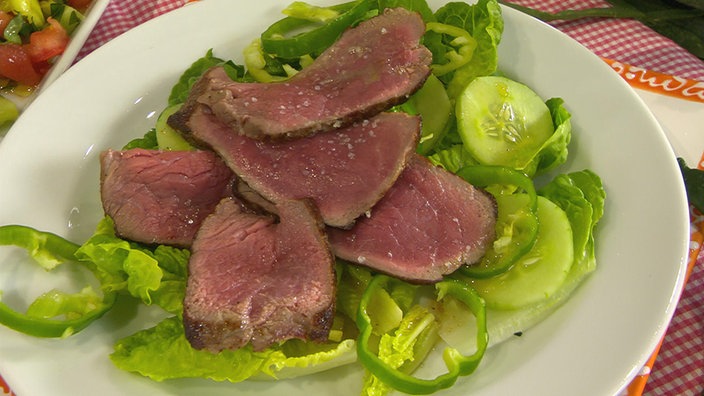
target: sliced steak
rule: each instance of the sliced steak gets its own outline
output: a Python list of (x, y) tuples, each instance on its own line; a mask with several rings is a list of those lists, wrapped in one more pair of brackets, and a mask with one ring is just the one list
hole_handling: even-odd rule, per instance
[(206, 106), (200, 105), (191, 115), (192, 134), (200, 140), (206, 142), (221, 155), (234, 172), (252, 188), (267, 200), (277, 204), (281, 200), (311, 198), (318, 208), (325, 223), (332, 226), (349, 227), (357, 217), (369, 210), (393, 184), (414, 151), (420, 131), (420, 118), (402, 113), (382, 113), (370, 119), (353, 124), (347, 127), (303, 138), (285, 141), (261, 141), (232, 133), (226, 125), (218, 120)]
[(277, 205), (280, 221), (276, 222), (273, 216), (253, 213), (234, 198), (226, 198), (218, 206), (213, 214), (205, 220), (192, 246), (192, 254), (189, 264), (189, 275), (184, 305), (184, 321), (186, 336), (194, 348), (216, 352), (226, 349), (236, 349), (251, 343), (255, 352), (292, 338), (320, 341), (327, 340), (334, 313), (335, 289), (334, 259), (330, 251), (322, 224), (313, 205), (305, 200), (286, 201)]
[(239, 177), (235, 184), (234, 193), (240, 200), (256, 210), (278, 215), (276, 205), (267, 200), (240, 178)]
[(105, 213), (114, 220), (117, 235), (127, 239), (150, 244), (155, 243), (188, 247), (203, 219), (211, 213), (222, 198), (231, 194), (234, 174), (215, 153), (208, 151), (162, 151), (138, 149), (121, 151), (107, 150), (101, 154), (101, 197)]
[(494, 199), (487, 193), (472, 186), (459, 177), (433, 165), (423, 157), (414, 154), (405, 170), (394, 185), (372, 210), (370, 215), (360, 218), (350, 230), (328, 228), (328, 235), (334, 253), (339, 257), (406, 280), (418, 282), (432, 282), (441, 280), (442, 276), (453, 272), (462, 264), (470, 264), (479, 260), (495, 237), (496, 208)]
[(425, 31), (425, 24), (417, 13), (400, 8), (391, 9), (348, 30), (310, 65), (283, 83), (249, 83), (233, 82), (220, 66), (208, 71), (194, 87), (185, 106), (168, 120), (178, 130), (189, 131), (187, 121), (195, 103), (201, 103), (210, 107), (218, 118), (239, 134), (257, 138), (299, 137), (349, 124), (376, 114), (404, 101), (421, 86), (429, 74), (432, 53), (419, 42)]

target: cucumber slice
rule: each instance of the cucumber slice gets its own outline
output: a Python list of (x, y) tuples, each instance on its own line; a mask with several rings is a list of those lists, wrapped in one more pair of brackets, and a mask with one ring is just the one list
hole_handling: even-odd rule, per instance
[(526, 169), (547, 139), (555, 132), (551, 115), (547, 106), (539, 96), (527, 86), (504, 77), (494, 76), (477, 77), (469, 83), (458, 99), (456, 109), (459, 133), (466, 148), (479, 163), (490, 165), (500, 165), (518, 169)]
[(452, 106), (444, 86), (438, 78), (431, 74), (427, 79), (423, 86), (413, 95), (408, 100), (414, 109), (420, 114), (422, 121), (421, 137), (416, 151), (420, 154), (427, 154), (443, 136), (447, 130), (448, 122), (452, 113)]
[(155, 128), (156, 130), (156, 136), (159, 149), (164, 150), (171, 150), (176, 151), (181, 150), (185, 151), (193, 149), (193, 148), (177, 131), (167, 124), (168, 117), (175, 113), (181, 106), (181, 103), (167, 108), (160, 114), (156, 122)]
[(532, 249), (517, 261), (511, 269), (495, 277), (484, 279), (477, 279), (469, 281), (475, 289), (485, 300), (488, 307), (496, 309), (516, 309), (530, 305), (550, 297), (558, 290), (565, 280), (574, 260), (573, 241), (572, 229), (568, 217), (561, 208), (546, 198), (539, 196), (537, 213), (539, 224), (538, 234)]

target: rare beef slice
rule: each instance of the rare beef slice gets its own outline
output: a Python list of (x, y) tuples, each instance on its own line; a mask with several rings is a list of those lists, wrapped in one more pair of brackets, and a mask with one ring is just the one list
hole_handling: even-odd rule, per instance
[(117, 235), (127, 239), (149, 244), (164, 244), (185, 247), (189, 246), (203, 219), (211, 213), (222, 198), (231, 194), (235, 175), (215, 153), (208, 151), (167, 151), (132, 149), (123, 151), (107, 150), (101, 154), (101, 198), (105, 212), (114, 222)]
[(259, 139), (299, 137), (343, 126), (374, 115), (404, 101), (422, 85), (429, 74), (433, 54), (419, 42), (425, 31), (425, 24), (417, 13), (399, 8), (385, 10), (382, 14), (363, 22), (348, 30), (310, 65), (284, 82), (264, 83), (247, 83), (231, 81), (222, 67), (216, 67), (206, 72), (193, 88), (185, 105), (169, 119), (169, 124), (182, 131), (188, 131), (190, 114), (199, 103), (209, 107), (215, 115), (235, 133)]
[(184, 305), (184, 324), (187, 338), (194, 348), (216, 352), (226, 349), (238, 349), (250, 343), (256, 352), (292, 338), (326, 342), (334, 313), (335, 287), (334, 261), (318, 215), (313, 205), (307, 200), (286, 201), (276, 205), (280, 220), (271, 215), (252, 212), (235, 198), (225, 198), (218, 206), (215, 212), (205, 220), (193, 244), (189, 267), (189, 275)]
[(354, 123), (346, 127), (302, 138), (282, 141), (262, 141), (231, 133), (228, 127), (214, 116), (207, 106), (200, 105), (190, 115), (191, 134), (201, 141), (206, 142), (219, 153), (231, 169), (254, 190), (266, 199), (274, 203), (290, 199), (310, 198), (317, 206), (325, 223), (337, 227), (349, 227), (357, 217), (369, 210), (386, 192), (399, 176), (416, 147), (420, 132), (420, 121), (418, 117), (400, 113), (381, 113), (372, 118)]
[(362, 216), (350, 230), (328, 227), (329, 240), (336, 256), (409, 281), (422, 283), (440, 281), (444, 275), (454, 272), (461, 264), (472, 264), (481, 258), (495, 238), (495, 226), (497, 211), (493, 197), (484, 191), (474, 187), (459, 177), (431, 164), (427, 159), (415, 154), (400, 177), (384, 197), (375, 205), (367, 216)]

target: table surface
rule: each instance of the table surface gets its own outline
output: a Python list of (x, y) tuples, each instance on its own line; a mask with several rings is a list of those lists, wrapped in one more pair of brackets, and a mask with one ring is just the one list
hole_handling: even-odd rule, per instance
[[(697, 129), (704, 123), (704, 62), (669, 40), (634, 20), (589, 18), (571, 21), (555, 21), (550, 24), (565, 33), (602, 58), (634, 88), (664, 127), (676, 155), (685, 159), (690, 167), (704, 168), (704, 133)], [(688, 279), (662, 344), (625, 393), (629, 396), (652, 395), (704, 395), (704, 249), (700, 249), (704, 239), (704, 215), (691, 209), (692, 231)], [(77, 57), (77, 61), (120, 34), (150, 19), (185, 5), (190, 0), (111, 0)], [(551, 12), (569, 9), (577, 9), (610, 6), (603, 0), (511, 0), (511, 3)], [(12, 393), (0, 376), (0, 396)]]

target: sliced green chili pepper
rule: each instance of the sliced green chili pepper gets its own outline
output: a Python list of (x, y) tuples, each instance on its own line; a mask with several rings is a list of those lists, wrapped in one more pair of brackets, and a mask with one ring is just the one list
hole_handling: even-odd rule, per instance
[(38, 29), (43, 27), (46, 23), (40, 4), (38, 0), (4, 0), (0, 2), (0, 9), (5, 12), (9, 11), (24, 17)]
[(428, 22), (426, 25), (426, 31), (432, 31), (441, 34), (448, 35), (454, 37), (449, 43), (452, 47), (456, 48), (445, 53), (445, 57), (447, 58), (447, 62), (443, 64), (435, 64), (431, 65), (432, 70), (434, 75), (439, 76), (448, 73), (461, 67), (470, 62), (477, 46), (476, 40), (464, 29), (451, 25), (435, 22)]
[(360, 332), (357, 345), (357, 351), (360, 362), (378, 379), (397, 390), (410, 394), (428, 394), (452, 386), (459, 376), (469, 375), (477, 368), (483, 356), (488, 344), (488, 337), (486, 327), (486, 313), (484, 300), (470, 287), (462, 282), (451, 279), (444, 280), (435, 284), (439, 301), (449, 294), (468, 306), (475, 316), (477, 325), (477, 349), (471, 356), (465, 356), (452, 347), (446, 347), (442, 357), (449, 372), (440, 375), (433, 379), (422, 379), (414, 377), (388, 365), (369, 347), (369, 340), (372, 334), (372, 323), (368, 311), (371, 298), (380, 288), (384, 288), (389, 282), (400, 281), (385, 275), (377, 275), (370, 283), (362, 297), (357, 317), (357, 325)]
[(273, 75), (266, 70), (267, 62), (265, 56), (267, 56), (262, 49), (262, 44), (260, 39), (255, 39), (243, 51), (245, 65), (249, 73), (256, 81), (266, 83), (286, 80), (298, 72), (299, 71), (287, 64), (283, 64), (282, 66), (287, 75), (285, 76)]
[(456, 174), (473, 185), (479, 187), (488, 187), (493, 185), (514, 186), (524, 191), (530, 198), (529, 204), (532, 211), (537, 211), (537, 196), (533, 182), (527, 175), (519, 171), (509, 167), (488, 165), (474, 165), (467, 166), (459, 170)]
[(331, 7), (322, 7), (313, 5), (300, 1), (295, 1), (281, 11), (282, 13), (291, 17), (295, 18), (308, 20), (312, 22), (316, 22), (325, 23), (339, 16), (339, 12)]
[[(340, 14), (336, 18), (332, 19), (321, 25), (308, 19), (293, 17), (286, 17), (276, 22), (263, 32), (261, 36), (261, 45), (266, 52), (284, 58), (296, 58), (308, 54), (318, 54), (331, 45), (345, 29), (364, 17), (371, 7), (373, 2), (369, 0), (360, 0), (329, 7), (329, 9)], [(291, 33), (305, 29), (310, 30), (288, 37)]]
[(503, 195), (495, 192), (498, 210), (496, 229), (497, 238), (479, 263), (471, 266), (461, 266), (459, 272), (467, 276), (478, 278), (487, 278), (495, 276), (504, 272), (511, 268), (515, 262), (532, 248), (537, 237), (538, 228), (537, 207), (537, 197), (533, 182), (530, 178), (521, 172), (508, 167), (479, 165), (462, 168), (456, 173), (461, 177), (477, 187), (487, 187), (496, 185), (516, 187), (526, 194)]
[[(67, 311), (78, 306), (83, 305), (79, 312), (66, 312), (67, 319), (62, 320), (47, 318), (38, 311), (51, 311), (52, 307), (47, 306), (54, 300), (57, 305), (67, 306), (76, 301), (67, 301), (68, 295), (54, 291), (46, 293), (34, 302), (41, 301), (40, 306), (31, 313), (31, 305), (27, 313), (19, 313), (0, 301), (0, 323), (19, 332), (38, 337), (66, 337), (81, 330), (100, 317), (112, 307), (116, 297), (115, 293), (104, 293), (102, 301), (95, 301), (95, 295), (86, 290), (76, 295), (88, 300), (86, 304), (73, 304), (72, 308), (56, 308), (57, 311)], [(18, 225), (0, 226), (0, 245), (14, 245), (25, 249), (44, 269), (51, 270), (63, 262), (76, 260), (74, 255), (79, 246), (55, 234), (39, 231), (29, 227)], [(93, 271), (92, 265), (86, 267)]]
[(44, 269), (51, 270), (59, 264), (66, 261), (75, 260), (74, 255), (79, 246), (57, 235), (51, 233), (38, 231), (29, 227), (18, 225), (8, 225), (0, 227), (0, 245), (13, 245), (25, 249)]

